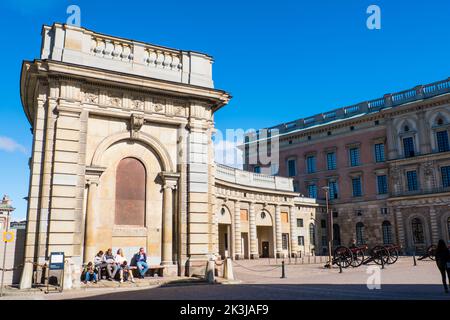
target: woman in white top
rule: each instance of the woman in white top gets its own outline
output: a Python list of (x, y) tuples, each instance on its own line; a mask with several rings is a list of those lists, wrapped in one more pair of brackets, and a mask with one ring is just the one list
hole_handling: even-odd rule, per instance
[(133, 277), (132, 270), (130, 270), (129, 266), (125, 257), (124, 257), (122, 249), (119, 249), (115, 257), (115, 260), (119, 267), (120, 273), (120, 281), (122, 284), (124, 277), (124, 273), (126, 273), (131, 281), (132, 282), (134, 283), (135, 282)]

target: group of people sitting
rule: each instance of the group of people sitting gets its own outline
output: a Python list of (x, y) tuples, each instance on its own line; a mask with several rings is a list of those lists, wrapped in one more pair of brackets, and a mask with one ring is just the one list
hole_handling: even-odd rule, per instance
[(112, 249), (108, 249), (105, 254), (103, 251), (99, 251), (95, 257), (93, 262), (89, 262), (86, 266), (83, 275), (85, 284), (92, 281), (95, 283), (102, 280), (102, 271), (106, 269), (106, 278), (110, 281), (114, 281), (119, 273), (119, 281), (122, 283), (129, 280), (134, 283), (133, 269), (137, 269), (139, 278), (143, 279), (149, 268), (147, 261), (147, 256), (143, 247), (132, 258), (133, 266), (129, 264), (124, 256), (122, 249), (118, 249), (117, 254), (113, 256)]

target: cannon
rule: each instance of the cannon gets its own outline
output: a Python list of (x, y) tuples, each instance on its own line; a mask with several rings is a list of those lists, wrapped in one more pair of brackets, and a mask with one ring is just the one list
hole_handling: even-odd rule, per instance
[(376, 246), (370, 250), (370, 256), (361, 263), (365, 265), (371, 262), (374, 262), (379, 265), (388, 264), (389, 264), (390, 254), (388, 249), (383, 246), (379, 245), (380, 246)]
[(397, 262), (399, 255), (399, 251), (401, 250), (401, 246), (396, 245), (392, 244), (388, 244), (390, 245), (384, 245), (384, 246), (389, 253), (388, 265), (389, 264), (393, 264), (396, 262)]
[[(419, 258), (418, 260), (423, 260), (429, 258), (434, 261), (436, 260), (435, 255), (437, 247), (436, 245), (430, 245), (427, 249), (424, 255)], [(448, 247), (450, 251), (450, 246), (448, 246)]]

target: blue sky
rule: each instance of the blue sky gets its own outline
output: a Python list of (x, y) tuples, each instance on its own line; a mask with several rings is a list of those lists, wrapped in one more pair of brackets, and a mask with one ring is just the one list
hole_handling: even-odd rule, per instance
[[(0, 21), (3, 59), (1, 83), (2, 92), (0, 126), (0, 194), (6, 193), (10, 195), (17, 210), (14, 217), (18, 219), (25, 218), (29, 176), (28, 159), (30, 155), (32, 138), (29, 125), (23, 113), (20, 100), (19, 81), (22, 60), (39, 58), (41, 25), (67, 21), (67, 5), (76, 4), (81, 7), (82, 26), (99, 32), (182, 49), (205, 52), (215, 57), (214, 78), (216, 87), (230, 92), (234, 98), (230, 104), (216, 114), (216, 127), (223, 131), (228, 128), (241, 128), (245, 129), (266, 127), (377, 97), (387, 93), (450, 77), (450, 32), (449, 28), (450, 1), (372, 0), (269, 1), (170, 1), (64, 1), (2, 0), (0, 4)], [(366, 26), (366, 9), (371, 3), (381, 7), (381, 30), (369, 30)]]

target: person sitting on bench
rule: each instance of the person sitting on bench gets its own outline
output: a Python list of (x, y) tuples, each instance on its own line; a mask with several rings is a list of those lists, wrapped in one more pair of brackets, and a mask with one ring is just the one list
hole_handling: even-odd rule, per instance
[(94, 258), (94, 266), (98, 273), (98, 281), (101, 281), (102, 279), (102, 269), (107, 267), (107, 263), (104, 262), (103, 259), (104, 254), (103, 251), (99, 251), (95, 257)]
[(124, 256), (123, 251), (122, 249), (118, 249), (117, 253), (115, 257), (116, 263), (117, 263), (119, 267), (120, 277), (120, 281), (121, 283), (128, 280), (128, 277), (133, 284), (135, 282), (130, 268)]
[(103, 258), (103, 261), (107, 264), (106, 268), (109, 278), (108, 280), (112, 281), (114, 280), (116, 275), (119, 270), (119, 267), (115, 260), (115, 258), (112, 253), (112, 249), (108, 249)]
[(147, 263), (147, 256), (145, 252), (144, 248), (140, 248), (139, 252), (135, 254), (134, 259), (136, 262), (137, 267), (139, 272), (139, 277), (140, 279), (144, 279), (145, 275), (149, 268), (148, 264)]

